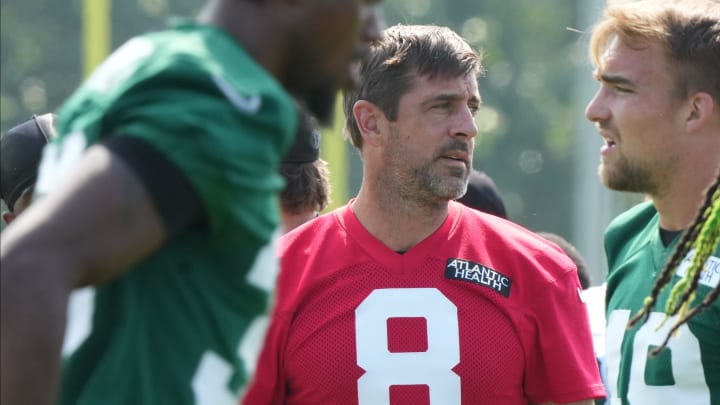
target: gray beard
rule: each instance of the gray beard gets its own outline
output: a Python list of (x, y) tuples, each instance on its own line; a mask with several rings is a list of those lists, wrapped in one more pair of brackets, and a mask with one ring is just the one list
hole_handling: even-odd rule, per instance
[[(415, 201), (419, 204), (429, 203), (433, 204), (439, 202), (457, 199), (464, 195), (467, 189), (469, 169), (453, 168), (450, 173), (451, 179), (446, 176), (440, 176), (434, 171), (435, 159), (420, 166), (409, 169), (405, 167), (392, 167), (385, 180), (383, 187), (396, 190), (398, 194), (408, 201)], [(401, 160), (402, 151), (391, 149), (386, 152), (386, 162), (396, 162)], [(391, 128), (390, 142), (398, 144), (400, 135), (395, 128)]]

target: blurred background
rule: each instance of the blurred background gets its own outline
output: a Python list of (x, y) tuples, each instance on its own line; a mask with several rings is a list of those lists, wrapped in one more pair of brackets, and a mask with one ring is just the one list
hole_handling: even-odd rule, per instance
[[(594, 285), (602, 282), (606, 273), (601, 234), (612, 217), (640, 200), (640, 196), (606, 191), (596, 177), (601, 141), (594, 128), (584, 117), (584, 108), (598, 86), (591, 76), (593, 68), (587, 58), (587, 32), (603, 7), (604, 0), (384, 0), (383, 5), (386, 23), (449, 25), (484, 53), (487, 75), (479, 81), (484, 106), (476, 117), (481, 136), (476, 143), (475, 167), (488, 173), (496, 182), (507, 207), (509, 218), (532, 230), (558, 233), (575, 245), (588, 262)], [(0, 15), (0, 127), (3, 132), (32, 115), (56, 110), (95, 65), (108, 53), (136, 34), (165, 27), (169, 16), (193, 17), (204, 0), (68, 0), (61, 2), (42, 0), (2, 0)], [(347, 202), (358, 190), (362, 172), (358, 155), (342, 137), (342, 115), (338, 113), (335, 126), (324, 131), (322, 155), (330, 164), (333, 189), (333, 208)]]

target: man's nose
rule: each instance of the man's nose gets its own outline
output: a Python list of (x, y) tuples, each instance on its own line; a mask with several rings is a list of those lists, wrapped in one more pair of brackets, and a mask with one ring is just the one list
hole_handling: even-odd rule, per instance
[(585, 114), (587, 119), (593, 122), (597, 122), (605, 120), (609, 117), (609, 110), (606, 106), (604, 102), (603, 92), (600, 88), (589, 102), (586, 107)]

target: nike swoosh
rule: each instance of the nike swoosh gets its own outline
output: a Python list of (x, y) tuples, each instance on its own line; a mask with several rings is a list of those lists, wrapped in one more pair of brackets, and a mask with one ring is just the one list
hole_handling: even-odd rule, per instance
[(249, 114), (254, 115), (258, 112), (261, 106), (261, 98), (258, 94), (248, 97), (246, 97), (238, 93), (225, 79), (220, 76), (214, 76), (213, 80), (220, 90), (225, 96), (235, 107), (244, 112)]

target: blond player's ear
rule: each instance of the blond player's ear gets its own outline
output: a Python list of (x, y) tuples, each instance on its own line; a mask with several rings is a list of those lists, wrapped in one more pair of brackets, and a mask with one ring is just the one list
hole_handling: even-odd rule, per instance
[(697, 92), (689, 97), (688, 102), (688, 112), (686, 118), (686, 128), (688, 133), (693, 133), (698, 131), (710, 123), (714, 117), (720, 116), (720, 105), (715, 101), (711, 95), (705, 92)]

